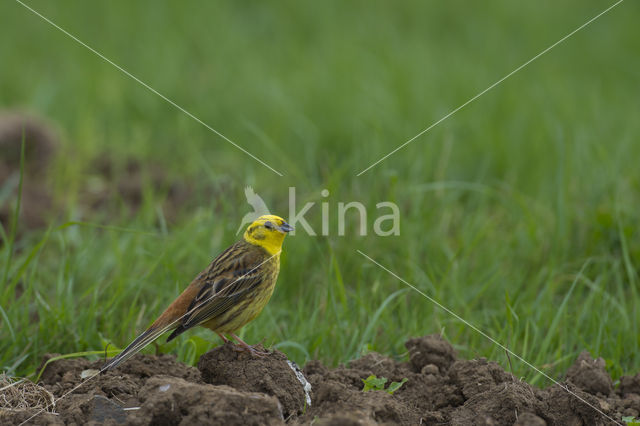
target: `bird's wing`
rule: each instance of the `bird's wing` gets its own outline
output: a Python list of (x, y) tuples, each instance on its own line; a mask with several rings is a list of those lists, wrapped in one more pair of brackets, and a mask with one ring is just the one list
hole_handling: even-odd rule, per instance
[(238, 268), (207, 280), (197, 296), (192, 301), (180, 325), (181, 331), (195, 326), (219, 316), (237, 303), (263, 281), (264, 275), (261, 271), (261, 265), (258, 263), (248, 267)]

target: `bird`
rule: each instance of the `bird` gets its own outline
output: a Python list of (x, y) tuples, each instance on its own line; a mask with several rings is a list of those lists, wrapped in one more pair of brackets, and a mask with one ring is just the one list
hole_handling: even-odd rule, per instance
[(253, 356), (261, 356), (265, 354), (248, 345), (235, 334), (238, 330), (257, 317), (268, 302), (274, 290), (280, 267), (280, 256), (284, 239), (287, 233), (293, 230), (292, 226), (279, 216), (271, 215), (262, 215), (247, 227), (242, 239), (232, 245), (221, 253), (209, 264), (144, 332), (137, 337), (118, 355), (104, 365), (100, 371), (105, 372), (114, 368), (126, 361), (165, 332), (173, 330), (166, 340), (169, 342), (187, 330), (199, 325), (211, 329), (226, 343), (230, 341), (225, 335), (231, 336), (237, 343), (235, 349), (248, 352)]

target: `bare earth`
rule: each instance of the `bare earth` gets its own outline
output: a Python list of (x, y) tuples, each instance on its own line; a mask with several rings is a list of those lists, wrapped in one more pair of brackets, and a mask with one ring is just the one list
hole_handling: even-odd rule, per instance
[[(215, 348), (201, 357), (198, 369), (179, 363), (171, 356), (137, 356), (116, 370), (96, 377), (56, 403), (55, 414), (43, 412), (28, 423), (42, 425), (85, 424), (171, 425), (223, 424), (228, 425), (275, 425), (284, 424), (347, 425), (390, 424), (514, 425), (597, 425), (616, 424), (556, 384), (544, 390), (533, 387), (505, 371), (497, 364), (484, 359), (460, 360), (449, 343), (436, 335), (406, 341), (410, 356), (409, 362), (399, 362), (373, 352), (351, 362), (348, 367), (327, 368), (318, 361), (309, 362), (303, 369), (304, 375), (311, 385), (311, 405), (307, 405), (303, 385), (281, 352), (276, 351), (263, 358), (254, 358), (227, 345)], [(568, 371), (562, 385), (617, 422), (624, 416), (638, 416), (640, 412), (640, 375), (623, 377), (616, 389), (600, 358), (595, 360), (584, 351)], [(49, 365), (42, 377), (42, 385), (58, 398), (82, 381), (81, 374), (84, 370), (98, 369), (103, 363), (77, 359), (58, 361)], [(362, 392), (363, 380), (373, 374), (394, 381), (409, 380), (392, 395), (382, 391)], [(34, 414), (35, 410), (20, 411), (0, 411), (0, 424), (18, 424)]]

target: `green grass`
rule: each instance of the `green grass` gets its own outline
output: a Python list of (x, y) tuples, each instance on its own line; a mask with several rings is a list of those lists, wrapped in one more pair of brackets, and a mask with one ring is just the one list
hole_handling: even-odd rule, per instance
[[(13, 245), (6, 227), (0, 257), (4, 277), (0, 291), (0, 369), (21, 375), (35, 371), (45, 353), (70, 353), (122, 347), (143, 330), (214, 256), (234, 241), (240, 219), (249, 209), (243, 198), (244, 185), (252, 185), (275, 213), (288, 216), (288, 186), (297, 186), (298, 206), (317, 201), (307, 218), (319, 230), (322, 200), (331, 203), (331, 236), (309, 237), (304, 232), (286, 240), (278, 288), (263, 314), (242, 332), (246, 340), (274, 345), (300, 364), (315, 357), (329, 364), (349, 361), (368, 349), (403, 358), (406, 338), (440, 332), (466, 357), (486, 356), (509, 368), (505, 352), (358, 254), (358, 248), (552, 376), (558, 378), (583, 348), (606, 359), (614, 376), (640, 369), (639, 290), (640, 230), (640, 122), (636, 119), (638, 108), (637, 2), (627, 1), (359, 178), (355, 174), (604, 9), (608, 2), (405, 2), (395, 8), (384, 2), (188, 3), (127, 2), (54, 4), (30, 0), (31, 6), (284, 174), (279, 177), (20, 6), (4, 1), (0, 51), (0, 107), (33, 111), (59, 124), (64, 141), (49, 176), (60, 211), (47, 230), (23, 232)], [(142, 162), (144, 183), (140, 208), (132, 214), (119, 196), (97, 210), (86, 209), (86, 187), (96, 180), (95, 159), (108, 153), (120, 171), (131, 157)], [(346, 237), (337, 236), (337, 202), (360, 201), (369, 207), (369, 231), (376, 215), (375, 203), (394, 200), (402, 210), (400, 237), (355, 236), (355, 220)], [(168, 180), (186, 182), (193, 194), (174, 220), (166, 219), (166, 191), (153, 186), (151, 165), (161, 165)], [(160, 348), (188, 361), (219, 342), (210, 331), (197, 329)], [(512, 357), (513, 373), (542, 385), (546, 380)], [(326, 200), (319, 193), (325, 187), (332, 193)]]

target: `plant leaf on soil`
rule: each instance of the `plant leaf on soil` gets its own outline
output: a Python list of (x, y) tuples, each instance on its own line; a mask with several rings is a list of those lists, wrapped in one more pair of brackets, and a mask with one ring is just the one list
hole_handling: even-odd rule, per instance
[(388, 380), (387, 378), (383, 377), (378, 378), (376, 375), (371, 375), (366, 379), (362, 379), (364, 386), (361, 392), (367, 392), (371, 390), (381, 391), (385, 391), (391, 395), (400, 388), (404, 384), (409, 380), (407, 378), (403, 378), (401, 382), (393, 382), (389, 385), (387, 389), (384, 387)]
[(388, 379), (382, 377), (378, 378), (374, 375), (370, 375), (367, 379), (362, 379), (364, 386), (362, 391), (367, 392), (371, 390), (384, 390), (384, 386)]
[(399, 389), (401, 386), (409, 380), (407, 378), (403, 378), (400, 382), (392, 382), (389, 386), (386, 391), (390, 394), (393, 395), (393, 393)]

